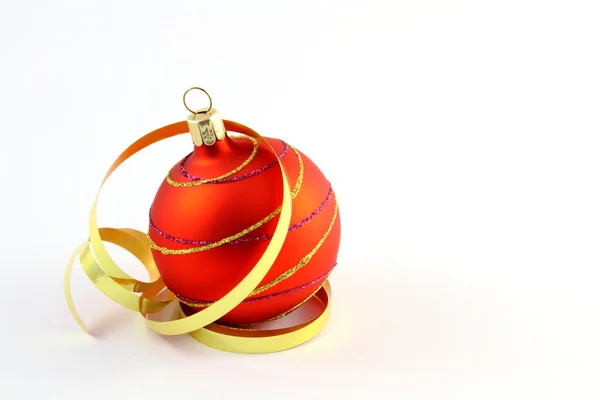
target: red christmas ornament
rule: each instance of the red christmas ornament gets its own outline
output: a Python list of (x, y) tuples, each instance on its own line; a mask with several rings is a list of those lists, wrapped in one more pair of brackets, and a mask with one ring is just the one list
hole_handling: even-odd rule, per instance
[[(202, 112), (193, 112), (189, 122), (194, 144), (193, 151), (173, 166), (158, 190), (150, 210), (149, 239), (154, 260), (166, 286), (185, 304), (195, 310), (201, 310), (225, 295), (247, 275), (265, 251), (277, 223), (282, 199), (281, 171), (276, 166), (277, 160), (262, 144), (246, 136), (230, 136), (216, 113), (210, 108)], [(340, 240), (340, 216), (335, 195), (329, 182), (315, 164), (304, 154), (283, 140), (266, 138), (278, 153), (288, 174), (293, 200), (292, 221), (283, 247), (270, 271), (257, 288), (240, 304), (220, 319), (220, 324), (247, 325), (275, 319), (288, 314), (312, 296), (326, 280), (336, 263)]]

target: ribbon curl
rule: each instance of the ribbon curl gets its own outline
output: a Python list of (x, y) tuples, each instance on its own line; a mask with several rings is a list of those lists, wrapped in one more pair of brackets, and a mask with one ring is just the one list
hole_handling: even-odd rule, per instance
[[(73, 265), (78, 257), (85, 273), (99, 291), (121, 306), (140, 313), (144, 318), (148, 327), (159, 334), (168, 335), (188, 334), (196, 340), (215, 349), (238, 353), (270, 353), (292, 348), (310, 340), (322, 330), (329, 318), (331, 290), (328, 280), (313, 296), (324, 306), (322, 312), (317, 316), (303, 323), (281, 329), (249, 329), (224, 326), (215, 322), (233, 309), (252, 293), (267, 274), (282, 249), (291, 221), (292, 201), (288, 178), (280, 157), (268, 141), (251, 129), (239, 123), (223, 120), (226, 130), (240, 133), (265, 144), (268, 150), (274, 154), (281, 171), (283, 185), (283, 199), (278, 222), (269, 245), (255, 266), (241, 282), (223, 297), (204, 309), (189, 316), (185, 314), (177, 298), (165, 286), (153, 260), (146, 234), (138, 230), (125, 228), (99, 228), (97, 224), (97, 204), (101, 190), (105, 182), (120, 165), (136, 153), (153, 144), (171, 137), (188, 132), (187, 122), (182, 121), (158, 129), (142, 137), (128, 147), (112, 164), (104, 178), (92, 206), (89, 221), (89, 238), (75, 250), (68, 263), (65, 273), (64, 288), (67, 304), (75, 320), (84, 331), (89, 331), (76, 310), (72, 297), (70, 280)], [(105, 241), (119, 246), (134, 255), (145, 267), (151, 280), (147, 282), (136, 280), (124, 272), (109, 255), (104, 245)], [(149, 315), (159, 312), (174, 302), (177, 308), (176, 319), (165, 321), (151, 320)], [(168, 293), (165, 300), (158, 300), (162, 292)]]

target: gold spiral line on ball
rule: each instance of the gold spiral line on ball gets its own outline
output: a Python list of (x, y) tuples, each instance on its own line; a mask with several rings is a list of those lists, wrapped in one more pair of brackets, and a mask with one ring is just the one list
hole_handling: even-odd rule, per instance
[[(248, 234), (267, 223), (281, 212), (282, 207), (280, 206), (260, 221), (241, 231), (235, 234), (210, 244), (184, 249), (171, 249), (158, 245), (147, 235), (149, 245), (152, 250), (160, 251), (164, 255), (182, 255), (191, 254), (208, 250), (221, 246)], [(301, 188), (303, 182), (304, 166), (300, 153), (292, 146), (290, 146), (297, 156), (299, 167), (299, 175), (291, 195), (292, 199), (296, 198)], [(221, 179), (221, 177), (213, 179)]]
[(291, 149), (293, 150), (297, 157), (299, 170), (297, 180), (291, 194), (292, 199), (296, 198), (299, 192), (303, 182), (304, 172), (304, 164), (301, 156), (298, 150), (292, 146), (290, 145)]
[(255, 295), (269, 289), (277, 284), (293, 275), (297, 271), (304, 266), (309, 263), (312, 258), (325, 242), (332, 230), (338, 215), (338, 209), (337, 198), (335, 204), (334, 213), (331, 221), (328, 227), (323, 236), (319, 241), (316, 246), (293, 267), (284, 272), (276, 278), (269, 282), (253, 290), (250, 295), (251, 296)]
[[(234, 325), (225, 325), (229, 329), (242, 331), (246, 330), (256, 331), (251, 327), (261, 324), (273, 321), (284, 317), (290, 314), (302, 306), (307, 302), (313, 298), (327, 283), (328, 275), (321, 284), (319, 284), (318, 288), (314, 291), (306, 298), (298, 304), (287, 310), (283, 312), (272, 317), (257, 322), (245, 323), (238, 323)], [(179, 301), (185, 304), (192, 305), (185, 303), (178, 298)]]
[(282, 318), (288, 315), (302, 306), (314, 297), (316, 293), (318, 293), (327, 282), (327, 277), (318, 287), (315, 291), (314, 291), (306, 298), (298, 304), (294, 306), (288, 310), (267, 319), (260, 321), (251, 323), (243, 324), (237, 324), (242, 328), (272, 321)]
[(250, 140), (253, 144), (253, 149), (251, 154), (244, 162), (234, 169), (222, 175), (215, 178), (204, 179), (196, 181), (186, 182), (182, 182), (184, 183), (174, 181), (171, 177), (171, 171), (169, 171), (166, 177), (167, 182), (172, 186), (179, 187), (191, 187), (198, 186), (220, 180), (231, 176), (240, 171), (248, 165), (256, 156), (258, 152), (259, 146), (257, 140), (251, 137), (243, 136), (237, 136), (233, 138), (240, 138)]
[[(324, 234), (316, 245), (308, 254), (301, 258), (299, 262), (293, 267), (287, 270), (271, 281), (253, 290), (247, 298), (249, 298), (273, 287), (291, 276), (304, 266), (308, 264), (312, 258), (322, 246), (330, 234), (337, 218), (338, 210), (337, 200), (336, 199), (334, 211), (330, 224)], [(191, 302), (183, 299), (175, 294), (180, 302), (193, 307), (207, 307), (214, 303), (213, 301), (207, 302)], [(292, 310), (287, 312), (292, 312)]]

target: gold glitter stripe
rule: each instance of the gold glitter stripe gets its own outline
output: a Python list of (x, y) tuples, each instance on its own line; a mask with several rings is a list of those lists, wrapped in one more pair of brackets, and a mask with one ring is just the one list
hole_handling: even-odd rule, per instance
[(191, 302), (184, 300), (177, 295), (172, 292), (170, 293), (173, 293), (180, 303), (193, 307), (207, 307), (214, 303), (213, 301), (209, 302)]
[(338, 205), (336, 199), (334, 213), (331, 221), (324, 235), (313, 249), (305, 256), (300, 260), (298, 264), (291, 268), (286, 271), (276, 278), (262, 286), (255, 289), (251, 292), (250, 296), (252, 296), (262, 292), (274, 286), (293, 275), (297, 271), (308, 263), (320, 248), (323, 244), (329, 235), (332, 229), (337, 218), (338, 212)]
[[(265, 224), (281, 212), (281, 207), (278, 207), (277, 209), (255, 224), (245, 229), (240, 232), (213, 243), (207, 245), (184, 249), (170, 249), (166, 247), (159, 246), (147, 235), (149, 245), (152, 250), (160, 251), (163, 255), (183, 255), (195, 253), (212, 249), (220, 246), (237, 239), (257, 229)], [(291, 194), (292, 199), (296, 198), (300, 190), (303, 180), (304, 170), (304, 166), (301, 155), (294, 147), (290, 146), (295, 153), (296, 153), (299, 165), (299, 174), (294, 188)], [(222, 179), (220, 177), (214, 179)]]
[(209, 183), (222, 179), (226, 178), (233, 175), (241, 170), (245, 167), (254, 159), (258, 152), (259, 146), (257, 140), (251, 137), (243, 136), (235, 136), (234, 138), (240, 138), (250, 140), (253, 144), (253, 150), (251, 154), (244, 162), (234, 169), (222, 175), (215, 178), (206, 179), (188, 182), (183, 183), (172, 180), (171, 175), (171, 170), (167, 175), (166, 179), (169, 184), (176, 187), (188, 187), (199, 186), (204, 184)]
[(309, 296), (304, 300), (290, 309), (284, 312), (277, 315), (261, 321), (252, 323), (244, 324), (238, 324), (239, 328), (237, 329), (243, 329), (247, 327), (273, 321), (284, 317), (288, 315), (299, 308), (314, 297), (321, 289), (326, 283), (328, 279), (325, 279), (323, 283)]
[(298, 178), (295, 185), (291, 195), (293, 200), (297, 196), (300, 190), (301, 186), (303, 182), (304, 169), (304, 165), (300, 153), (292, 146), (290, 146), (296, 155), (297, 157), (299, 169), (298, 176)]
[[(323, 244), (329, 235), (333, 227), (337, 217), (338, 211), (337, 200), (335, 204), (334, 214), (330, 223), (324, 235), (313, 249), (305, 256), (297, 264), (266, 284), (255, 289), (247, 298), (248, 298), (266, 290), (276, 285), (282, 281), (288, 278), (309, 262)], [(182, 299), (175, 294), (180, 302), (189, 306), (198, 307), (208, 307), (215, 302), (189, 302)]]

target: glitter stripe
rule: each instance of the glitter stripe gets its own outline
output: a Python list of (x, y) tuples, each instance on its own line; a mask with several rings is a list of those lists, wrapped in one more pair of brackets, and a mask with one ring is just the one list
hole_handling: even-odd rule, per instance
[(304, 266), (309, 263), (312, 258), (324, 243), (333, 228), (335, 222), (337, 218), (338, 212), (338, 206), (336, 201), (333, 216), (331, 222), (322, 238), (319, 241), (315, 247), (305, 256), (301, 259), (297, 265), (289, 269), (276, 278), (269, 282), (253, 290), (250, 295), (251, 296), (255, 295), (269, 289), (277, 284), (293, 275), (297, 271)]
[[(242, 175), (215, 180), (211, 180), (209, 183), (217, 184), (234, 182), (248, 178), (263, 172), (271, 168), (277, 163), (277, 159), (276, 159), (261, 167)], [(191, 154), (191, 153), (183, 159), (180, 164), (179, 168), (182, 175), (188, 179), (192, 181), (201, 181), (206, 179), (199, 177), (195, 176), (188, 173), (184, 166), (184, 164)], [(282, 159), (288, 152), (289, 147), (287, 143), (282, 140), (278, 140), (283, 144), (284, 148), (282, 152), (278, 156), (279, 159)]]
[(326, 281), (324, 281), (313, 293), (304, 300), (290, 309), (284, 312), (277, 315), (261, 321), (251, 323), (241, 324), (237, 324), (238, 327), (243, 328), (260, 324), (273, 321), (284, 317), (290, 314), (299, 308), (314, 297), (322, 288)]
[(258, 142), (254, 138), (247, 136), (240, 136), (239, 138), (250, 140), (253, 144), (253, 150), (251, 154), (244, 162), (234, 169), (220, 176), (213, 178), (195, 181), (187, 182), (182, 183), (174, 181), (171, 177), (171, 172), (168, 173), (166, 179), (169, 184), (176, 187), (189, 187), (198, 186), (209, 183), (212, 183), (218, 180), (229, 177), (233, 175), (241, 170), (251, 162), (255, 157), (258, 152)]
[(295, 199), (298, 194), (300, 189), (303, 182), (304, 172), (304, 164), (301, 156), (299, 152), (292, 146), (290, 146), (296, 155), (299, 169), (298, 176), (296, 183), (292, 192), (292, 199)]
[[(323, 244), (329, 235), (337, 218), (338, 210), (337, 202), (336, 202), (333, 216), (330, 224), (323, 236), (319, 241), (316, 246), (293, 267), (289, 269), (271, 281), (253, 290), (248, 297), (254, 296), (276, 285), (291, 276), (310, 261)], [(212, 303), (195, 303), (194, 306), (207, 306)], [(288, 314), (294, 309), (287, 311)], [(282, 317), (284, 315), (281, 315), (276, 318)], [(185, 301), (181, 301), (186, 305)]]
[[(240, 304), (249, 304), (274, 298), (290, 294), (307, 288), (317, 283), (326, 279), (331, 273), (337, 264), (337, 261), (328, 271), (319, 277), (311, 281), (296, 287), (279, 292), (267, 295), (251, 298), (247, 298)], [(172, 293), (184, 304), (196, 307), (207, 307), (213, 304), (215, 301), (198, 300), (187, 297), (185, 297), (175, 293), (171, 290)]]
[[(272, 219), (281, 212), (281, 206), (260, 221), (238, 233), (215, 242), (187, 249), (171, 249), (159, 246), (147, 235), (149, 246), (152, 250), (160, 251), (163, 255), (182, 255), (195, 253), (212, 249), (228, 243), (241, 237), (257, 229)], [(292, 193), (290, 194), (293, 200), (298, 194), (303, 181), (304, 168), (302, 159), (300, 153), (294, 148), (290, 146), (297, 156), (299, 165), (299, 175)]]
[(271, 281), (255, 289), (250, 293), (249, 297), (253, 296), (271, 288), (291, 276), (301, 268), (309, 263), (312, 258), (320, 248), (323, 244), (329, 235), (332, 229), (337, 218), (338, 212), (338, 206), (336, 201), (333, 216), (329, 226), (323, 236), (319, 241), (316, 246), (293, 267), (287, 270), (277, 277)]
[[(318, 215), (322, 211), (333, 196), (333, 190), (330, 184), (328, 193), (324, 201), (312, 212), (307, 216), (290, 227), (287, 232), (292, 232), (300, 228), (308, 223)], [(216, 242), (214, 241), (203, 241), (183, 239), (172, 236), (162, 231), (155, 226), (150, 215), (150, 227), (159, 235), (168, 240), (178, 243), (197, 246), (205, 246)], [(228, 245), (256, 241), (267, 241), (272, 239), (272, 235), (265, 234), (255, 236), (241, 237), (227, 243)]]

